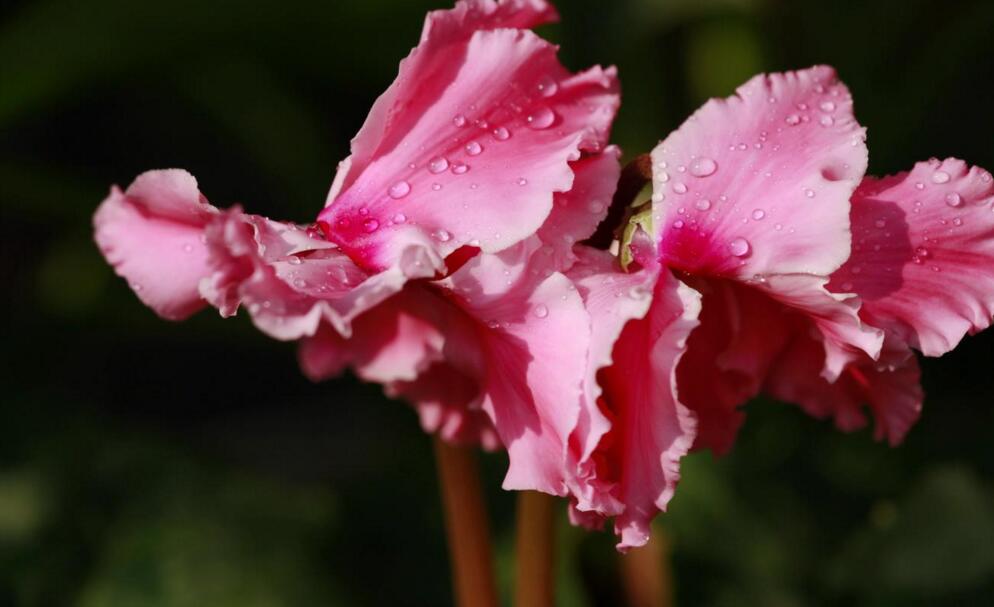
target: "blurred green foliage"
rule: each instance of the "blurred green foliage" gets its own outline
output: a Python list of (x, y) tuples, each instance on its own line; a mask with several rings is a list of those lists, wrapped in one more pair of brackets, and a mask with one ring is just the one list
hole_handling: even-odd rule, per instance
[[(0, 607), (437, 605), (449, 603), (448, 570), (429, 444), (408, 408), (349, 378), (312, 386), (295, 369), (292, 347), (263, 339), (244, 321), (221, 322), (208, 313), (182, 325), (163, 323), (142, 307), (104, 264), (90, 241), (89, 216), (112, 182), (126, 184), (142, 169), (175, 166), (189, 168), (217, 204), (243, 203), (254, 212), (303, 221), (313, 217), (354, 132), (419, 33), (428, 1), (368, 0), (364, 2), (37, 0), (0, 6), (0, 276), (6, 289), (0, 374)], [(872, 442), (867, 431), (845, 436), (781, 403), (753, 402), (739, 444), (728, 458), (687, 457), (678, 494), (660, 526), (673, 542), (679, 605), (849, 606), (990, 605), (994, 599), (994, 335), (969, 338), (954, 354), (923, 363), (928, 399), (922, 421), (897, 451)], [(854, 92), (859, 120), (869, 128), (872, 172), (895, 172), (931, 155), (955, 155), (994, 169), (994, 56), (990, 52), (994, 2), (717, 0), (561, 1), (562, 23), (543, 28), (573, 69), (597, 63), (619, 65), (625, 96), (613, 137), (629, 155), (648, 150), (709, 96), (725, 95), (755, 72), (833, 63)], [(571, 529), (561, 521), (559, 581), (562, 605), (620, 605), (613, 537)], [(506, 462), (497, 454), (484, 459), (504, 588), (511, 584), (513, 497), (497, 489)]]

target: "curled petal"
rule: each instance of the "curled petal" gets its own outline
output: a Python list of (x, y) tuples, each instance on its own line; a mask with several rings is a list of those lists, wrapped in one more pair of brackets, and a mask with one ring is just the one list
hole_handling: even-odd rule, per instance
[(965, 335), (988, 328), (994, 315), (994, 187), (990, 172), (954, 159), (920, 162), (909, 172), (881, 179), (867, 178), (853, 197), (852, 222), (854, 249), (850, 260), (832, 276), (831, 290), (857, 293), (863, 300), (862, 315), (869, 323), (891, 332), (929, 356), (937, 356), (952, 350)]
[(95, 239), (102, 253), (118, 274), (126, 279), (140, 299), (162, 317), (171, 320), (182, 320), (205, 306), (199, 293), (198, 286), (201, 279), (209, 274), (206, 248), (202, 240), (205, 225), (217, 212), (199, 192), (195, 178), (183, 170), (160, 170), (143, 173), (123, 193), (115, 186), (94, 215)]
[(849, 257), (849, 198), (865, 173), (867, 158), (863, 128), (853, 119), (851, 95), (829, 67), (821, 66), (802, 71), (757, 76), (738, 89), (737, 94), (727, 99), (709, 101), (652, 152), (655, 229), (659, 237), (662, 263), (693, 274), (744, 278), (774, 274), (802, 273), (827, 276)]
[[(531, 489), (562, 496), (566, 491), (564, 467), (569, 436), (578, 421), (580, 391), (584, 376), (590, 328), (589, 317), (571, 280), (557, 272), (533, 272), (532, 260), (540, 243), (533, 239), (498, 254), (485, 254), (475, 257), (441, 283), (448, 296), (472, 321), (472, 330), (447, 330), (445, 349), (446, 360), (479, 382), (481, 393), (480, 406), (490, 417), (502, 443), (508, 451), (510, 464), (504, 483), (505, 489)], [(578, 354), (564, 357), (563, 352)]]
[(601, 409), (602, 388), (598, 380), (598, 373), (612, 364), (614, 347), (626, 324), (631, 320), (643, 318), (649, 309), (652, 291), (658, 276), (658, 268), (645, 268), (629, 273), (622, 272), (616, 258), (607, 252), (579, 245), (576, 249), (578, 259), (567, 275), (576, 284), (589, 314), (592, 328), (585, 375), (580, 401), (580, 412), (576, 426), (570, 436), (567, 469), (567, 480), (571, 496), (571, 517), (585, 526), (601, 524), (604, 516), (613, 516), (621, 513), (624, 505), (612, 494), (616, 483), (611, 479), (600, 479), (594, 454), (603, 436), (611, 429), (611, 421)]
[(612, 494), (625, 507), (615, 518), (615, 531), (620, 537), (618, 549), (640, 546), (648, 542), (650, 521), (658, 511), (665, 510), (679, 479), (679, 460), (687, 453), (694, 441), (695, 421), (692, 412), (681, 403), (677, 396), (675, 372), (690, 333), (696, 325), (700, 309), (700, 295), (664, 270), (655, 285), (652, 303), (644, 318), (627, 322), (614, 348), (611, 366), (601, 371), (604, 411), (612, 422), (611, 430), (603, 436), (593, 456), (599, 464), (598, 478), (615, 483)]
[(415, 234), (430, 239), (443, 258), (467, 243), (489, 253), (502, 250), (534, 234), (550, 214), (554, 193), (569, 191), (575, 178), (568, 163), (580, 159), (581, 152), (603, 150), (619, 99), (615, 71), (595, 68), (573, 76), (557, 60), (555, 47), (528, 31), (514, 28), (534, 23), (554, 15), (544, 2), (462, 3), (455, 10), (430, 14), (422, 42), (401, 65), (398, 78), (375, 105), (353, 145), (353, 156), (341, 168), (321, 219), (333, 240), (365, 268), (388, 268)]
[(829, 383), (819, 373), (825, 354), (818, 342), (801, 333), (776, 363), (764, 388), (765, 392), (778, 399), (800, 405), (806, 412), (817, 418), (834, 418), (836, 425), (844, 431), (853, 431), (864, 427), (867, 421), (862, 408), (868, 406), (875, 419), (874, 437), (878, 440), (886, 440), (893, 446), (899, 444), (919, 416), (924, 396), (920, 384), (920, 371), (914, 354), (899, 340), (888, 340), (880, 361), (874, 361), (866, 357), (848, 366), (836, 381)]
[(239, 306), (245, 305), (254, 323), (260, 330), (277, 339), (292, 340), (314, 335), (325, 321), (344, 337), (351, 336), (353, 319), (399, 292), (409, 280), (432, 275), (442, 267), (439, 259), (432, 257), (430, 249), (411, 244), (398, 261), (398, 264), (382, 272), (369, 274), (357, 267), (347, 256), (326, 240), (294, 224), (281, 223), (233, 209), (219, 216), (206, 230), (210, 264), (215, 272), (201, 283), (201, 294), (227, 316), (235, 313)]

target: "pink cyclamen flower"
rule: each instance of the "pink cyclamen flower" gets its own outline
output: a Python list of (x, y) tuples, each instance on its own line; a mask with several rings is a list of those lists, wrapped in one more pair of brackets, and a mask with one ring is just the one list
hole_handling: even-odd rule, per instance
[[(756, 76), (726, 100), (711, 100), (652, 151), (652, 205), (632, 219), (637, 229), (627, 251), (641, 267), (634, 276), (651, 277), (652, 303), (641, 319), (626, 324), (608, 362), (597, 372), (603, 392), (584, 412), (599, 430), (585, 447), (585, 458), (571, 513), (575, 522), (594, 526), (613, 515), (621, 549), (646, 543), (650, 518), (667, 506), (679, 477), (679, 459), (695, 446), (723, 452), (730, 448), (743, 417), (738, 407), (761, 391), (799, 405), (817, 417), (833, 416), (844, 431), (866, 425), (861, 406), (867, 405), (876, 421), (876, 436), (897, 444), (917, 417), (923, 397), (913, 347), (932, 357), (950, 351), (964, 335), (987, 328), (994, 312), (994, 187), (990, 173), (956, 160), (922, 162), (907, 173), (881, 179), (868, 177), (865, 132), (852, 115), (852, 97), (831, 68), (823, 66), (797, 72)], [(581, 284), (586, 264), (581, 263), (569, 271)], [(587, 302), (596, 323), (600, 321), (600, 307)]]
[(350, 366), (360, 378), (382, 383), (388, 393), (414, 403), (425, 428), (449, 440), (505, 446), (511, 458), (505, 487), (567, 493), (567, 442), (579, 419), (593, 324), (575, 284), (562, 273), (574, 263), (573, 242), (588, 237), (604, 216), (619, 172), (617, 148), (605, 147), (619, 99), (615, 70), (596, 68), (572, 75), (557, 60), (555, 47), (526, 29), (555, 18), (555, 10), (542, 0), (464, 0), (450, 10), (429, 13), (419, 44), (401, 64), (397, 78), (374, 105), (335, 178), (324, 209), (315, 224), (302, 226), (210, 206), (191, 175), (181, 170), (153, 171), (139, 176), (125, 192), (114, 188), (95, 215), (96, 240), (107, 258), (147, 305), (167, 319), (182, 319), (209, 303), (226, 317), (245, 307), (258, 329), (279, 340), (300, 340), (300, 365), (309, 377), (322, 380)]

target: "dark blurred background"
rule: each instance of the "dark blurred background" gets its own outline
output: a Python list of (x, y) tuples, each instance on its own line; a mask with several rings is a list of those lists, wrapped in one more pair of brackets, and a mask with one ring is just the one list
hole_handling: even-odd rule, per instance
[[(103, 262), (91, 240), (90, 216), (112, 182), (123, 185), (148, 168), (185, 167), (198, 177), (203, 191), (220, 207), (239, 201), (254, 212), (306, 223), (318, 212), (334, 172), (374, 98), (392, 81), (398, 61), (416, 43), (426, 9), (446, 7), (445, 1), (372, 0), (345, 2), (275, 0), (136, 2), (130, 0), (39, 0), (0, 7), (0, 273), (5, 294), (0, 377), (0, 606), (266, 607), (324, 605), (449, 605), (449, 576), (430, 443), (408, 407), (349, 377), (315, 386), (298, 374), (292, 345), (274, 343), (252, 329), (245, 318), (224, 322), (208, 311), (181, 325), (161, 321), (145, 308)], [(928, 398), (922, 419), (899, 450), (874, 443), (867, 431), (846, 436), (782, 403), (754, 402), (738, 445), (726, 459), (699, 453), (685, 460), (683, 481), (661, 528), (671, 540), (679, 606), (994, 605), (994, 332), (966, 339), (952, 355), (923, 363)], [(597, 63), (618, 65), (625, 92), (614, 138), (630, 156), (648, 150), (709, 96), (724, 96), (756, 72), (833, 63), (854, 92), (858, 117), (869, 129), (872, 173), (892, 173), (926, 157), (955, 155), (994, 170), (994, 2), (913, 0), (882, 2), (739, 0), (561, 0), (562, 23), (541, 31), (562, 45), (562, 59), (573, 70)], [(613, 537), (571, 530), (562, 518), (559, 572), (561, 605), (619, 605)], [(497, 541), (501, 584), (510, 585), (513, 496), (497, 489), (507, 462), (500, 454), (483, 458)]]

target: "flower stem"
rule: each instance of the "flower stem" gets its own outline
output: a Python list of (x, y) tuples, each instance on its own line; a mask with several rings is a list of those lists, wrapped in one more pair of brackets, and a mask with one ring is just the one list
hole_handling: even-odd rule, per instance
[(631, 550), (620, 558), (620, 569), (622, 585), (629, 607), (672, 607), (674, 602), (669, 540), (659, 525), (652, 527), (650, 539), (647, 545)]
[(555, 516), (557, 501), (553, 496), (533, 491), (523, 491), (518, 494), (517, 501), (516, 564), (516, 582), (514, 600), (514, 607), (548, 607), (554, 604), (555, 570)]
[(433, 440), (445, 517), (451, 566), (453, 571), (453, 588), (457, 607), (497, 607), (498, 603), (493, 568), (489, 529), (482, 493), (475, 453), (472, 448), (449, 445), (436, 436)]

